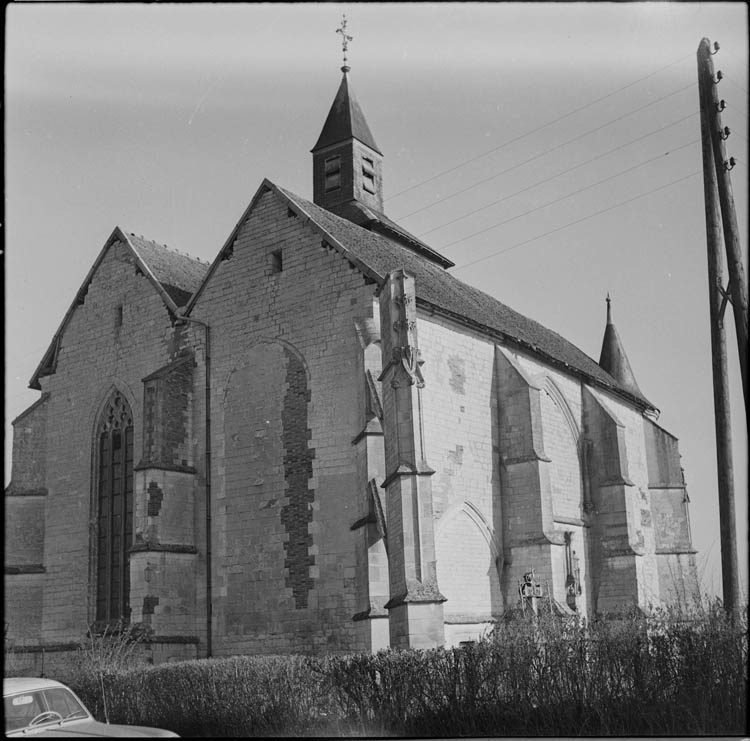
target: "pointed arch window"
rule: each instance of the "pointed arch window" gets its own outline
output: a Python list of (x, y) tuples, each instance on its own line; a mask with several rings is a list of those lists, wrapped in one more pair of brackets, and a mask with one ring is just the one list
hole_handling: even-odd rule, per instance
[(128, 622), (130, 614), (128, 552), (133, 538), (133, 422), (132, 413), (126, 399), (118, 392), (114, 392), (104, 409), (98, 429), (97, 442), (97, 551), (96, 578), (96, 623)]

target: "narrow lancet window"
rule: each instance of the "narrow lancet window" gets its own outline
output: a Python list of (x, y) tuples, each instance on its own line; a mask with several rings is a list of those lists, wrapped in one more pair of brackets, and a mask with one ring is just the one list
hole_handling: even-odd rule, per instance
[(115, 392), (105, 407), (98, 429), (97, 452), (97, 474), (96, 622), (100, 625), (129, 621), (129, 572), (128, 555), (133, 535), (133, 428), (132, 413), (127, 402), (119, 392)]

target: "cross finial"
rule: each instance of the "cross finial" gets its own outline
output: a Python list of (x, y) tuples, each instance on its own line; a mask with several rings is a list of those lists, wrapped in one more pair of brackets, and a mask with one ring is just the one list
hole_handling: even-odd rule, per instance
[(341, 34), (342, 38), (343, 63), (342, 70), (346, 74), (350, 69), (347, 64), (347, 56), (348, 42), (354, 39), (353, 37), (347, 34), (346, 30), (347, 26), (347, 20), (345, 14), (343, 14), (341, 27), (335, 30), (337, 33)]

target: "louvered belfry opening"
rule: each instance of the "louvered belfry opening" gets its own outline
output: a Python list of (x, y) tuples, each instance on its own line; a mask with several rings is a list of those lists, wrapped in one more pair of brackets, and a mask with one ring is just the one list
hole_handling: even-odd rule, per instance
[(120, 622), (127, 623), (130, 617), (128, 552), (133, 538), (133, 424), (132, 413), (127, 402), (119, 392), (114, 392), (105, 407), (99, 427), (98, 436), (97, 514), (96, 621), (98, 625), (107, 625)]

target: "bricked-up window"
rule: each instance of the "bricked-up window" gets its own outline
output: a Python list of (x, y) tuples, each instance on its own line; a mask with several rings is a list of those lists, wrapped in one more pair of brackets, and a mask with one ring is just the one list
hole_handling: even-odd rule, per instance
[(325, 160), (324, 166), (325, 184), (325, 188), (326, 192), (338, 189), (340, 187), (341, 167), (341, 156), (336, 156)]
[(107, 403), (98, 429), (97, 452), (97, 523), (96, 564), (96, 620), (99, 625), (121, 621), (127, 623), (130, 617), (128, 552), (133, 538), (133, 428), (132, 413), (128, 404), (119, 392), (115, 392)]
[(374, 194), (376, 193), (375, 182), (375, 171), (373, 159), (366, 157), (362, 157), (363, 188), (368, 192)]

